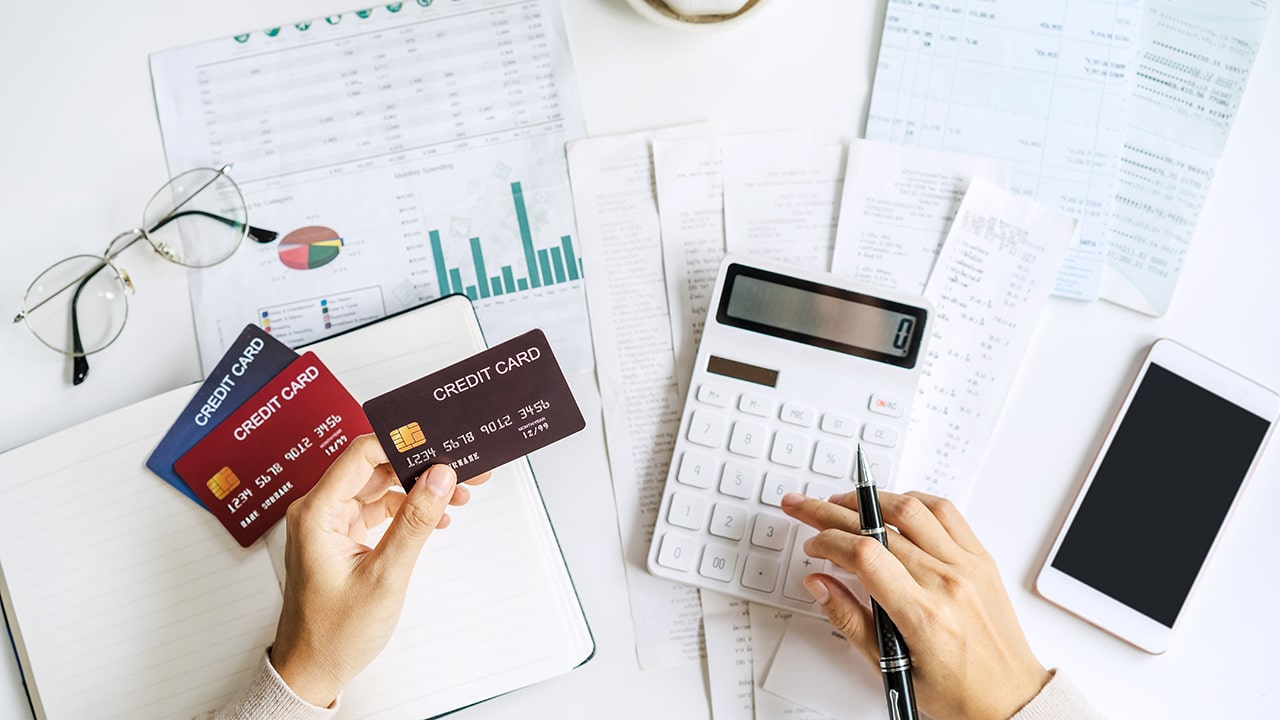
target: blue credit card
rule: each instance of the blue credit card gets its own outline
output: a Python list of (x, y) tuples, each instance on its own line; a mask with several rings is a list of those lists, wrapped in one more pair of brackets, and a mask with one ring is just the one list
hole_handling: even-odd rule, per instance
[(174, 470), (175, 463), (236, 409), (299, 357), (295, 352), (256, 325), (248, 325), (225, 354), (147, 460), (146, 467), (200, 506), (206, 507)]

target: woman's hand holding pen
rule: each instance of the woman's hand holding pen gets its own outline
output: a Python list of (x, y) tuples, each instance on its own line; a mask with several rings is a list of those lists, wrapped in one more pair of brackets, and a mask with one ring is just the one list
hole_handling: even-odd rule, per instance
[[(946, 500), (921, 493), (896, 494), (882, 491), (879, 496), (885, 523), (898, 529), (890, 530), (888, 551), (875, 538), (860, 536), (856, 493), (833, 496), (826, 502), (792, 493), (781, 498), (785, 513), (821, 531), (804, 545), (807, 555), (828, 560), (857, 576), (898, 627), (911, 652), (915, 690), (921, 710), (935, 719), (1007, 720), (1036, 695), (1051, 678), (1027, 644), (994, 562), (953, 504)], [(805, 585), (823, 607), (830, 621), (878, 668), (879, 657), (872, 614), (839, 580), (822, 573), (807, 577)]]

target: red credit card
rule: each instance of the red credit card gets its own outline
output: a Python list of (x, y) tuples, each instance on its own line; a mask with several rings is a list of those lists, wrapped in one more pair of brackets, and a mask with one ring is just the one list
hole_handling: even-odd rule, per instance
[(306, 353), (288, 366), (175, 463), (177, 473), (242, 546), (248, 547), (284, 516), (289, 504), (308, 492), (352, 439), (372, 430), (358, 403), (313, 353)]

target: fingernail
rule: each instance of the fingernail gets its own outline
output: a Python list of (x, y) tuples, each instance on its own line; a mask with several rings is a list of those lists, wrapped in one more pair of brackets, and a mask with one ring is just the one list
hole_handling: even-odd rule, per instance
[(808, 578), (803, 581), (803, 584), (806, 589), (814, 598), (819, 604), (826, 604), (831, 596), (825, 584), (820, 580), (816, 578)]
[(847, 493), (836, 493), (831, 495), (827, 498), (827, 502), (839, 504), (843, 501)]
[(814, 538), (812, 537), (803, 543), (803, 549), (806, 554), (812, 556), (812, 551), (811, 549)]
[(428, 470), (426, 476), (426, 482), (428, 490), (433, 496), (442, 497), (450, 495), (456, 483), (455, 473), (448, 467), (444, 465), (435, 465)]
[(782, 508), (788, 508), (796, 506), (800, 504), (805, 500), (805, 496), (799, 493), (789, 492), (784, 494), (780, 501)]

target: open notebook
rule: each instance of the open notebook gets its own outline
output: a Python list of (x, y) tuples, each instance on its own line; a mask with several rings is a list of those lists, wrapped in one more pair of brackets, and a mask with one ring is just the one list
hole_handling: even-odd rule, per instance
[[(282, 567), (283, 522), (251, 550), (242, 550), (213, 517), (147, 471), (142, 463), (195, 389), (182, 387), (0, 455), (0, 588), (37, 718), (187, 718), (224, 703), (246, 682), (273, 636), (281, 604), (280, 581), (272, 567)], [(383, 654), (345, 690), (340, 718), (432, 717), (570, 671), (593, 655), (593, 641), (528, 463), (522, 459), (499, 468), (466, 507), (452, 509), (453, 525), (431, 537), (411, 584), (400, 624)], [(486, 346), (468, 300), (453, 296), (310, 346), (360, 402), (474, 354)]]

